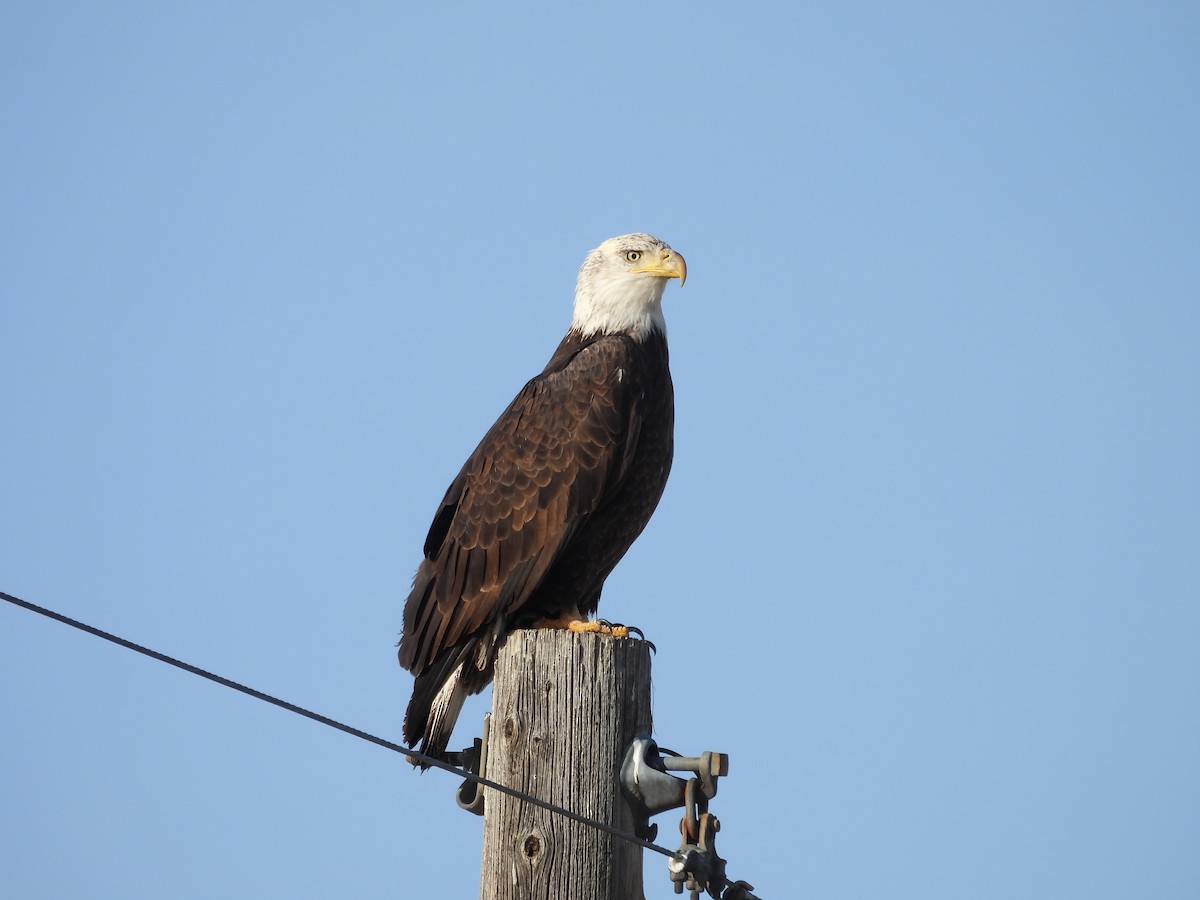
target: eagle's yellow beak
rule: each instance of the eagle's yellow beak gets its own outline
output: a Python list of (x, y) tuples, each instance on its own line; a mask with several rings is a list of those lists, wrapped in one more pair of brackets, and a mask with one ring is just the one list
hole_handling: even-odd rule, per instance
[(687, 270), (685, 258), (677, 252), (669, 248), (665, 248), (660, 251), (658, 259), (630, 270), (632, 272), (667, 278), (679, 278), (682, 287), (686, 279)]

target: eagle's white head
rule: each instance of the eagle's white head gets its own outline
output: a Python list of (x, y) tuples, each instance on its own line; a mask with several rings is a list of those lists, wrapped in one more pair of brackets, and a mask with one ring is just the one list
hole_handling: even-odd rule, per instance
[(608, 239), (588, 255), (579, 271), (571, 329), (583, 335), (626, 333), (641, 341), (656, 329), (665, 334), (665, 322), (661, 308), (662, 295), (669, 278), (679, 278), (682, 286), (686, 278), (686, 264), (684, 258), (659, 239), (644, 233), (636, 233)]

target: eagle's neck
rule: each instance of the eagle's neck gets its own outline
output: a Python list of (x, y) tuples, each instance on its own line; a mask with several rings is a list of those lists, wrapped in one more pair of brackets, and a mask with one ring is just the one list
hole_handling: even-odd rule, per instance
[(668, 279), (622, 273), (609, 277), (596, 273), (581, 272), (577, 287), (571, 329), (586, 338), (598, 334), (628, 334), (638, 341), (644, 341), (652, 332), (667, 333), (661, 306), (662, 296)]

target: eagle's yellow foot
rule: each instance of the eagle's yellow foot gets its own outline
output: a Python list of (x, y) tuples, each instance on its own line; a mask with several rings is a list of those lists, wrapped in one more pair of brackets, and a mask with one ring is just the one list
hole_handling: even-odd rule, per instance
[(603, 620), (590, 620), (588, 621), (571, 621), (567, 626), (570, 631), (577, 633), (597, 633), (619, 638), (628, 638), (631, 630), (623, 625), (609, 623)]

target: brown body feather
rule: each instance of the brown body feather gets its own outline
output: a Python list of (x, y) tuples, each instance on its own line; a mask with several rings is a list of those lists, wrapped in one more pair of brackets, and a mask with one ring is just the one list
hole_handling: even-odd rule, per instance
[(642, 342), (623, 334), (587, 337), (569, 331), (542, 373), (529, 381), (483, 439), (450, 486), (433, 521), (405, 609), (399, 660), (416, 678), (404, 725), (405, 740), (431, 755), (443, 754), (463, 698), (489, 684), (497, 646), (508, 631), (577, 613), (586, 616), (596, 611), (604, 581), (647, 523), (664, 490), (673, 455), (673, 394), (665, 335), (655, 329)]

